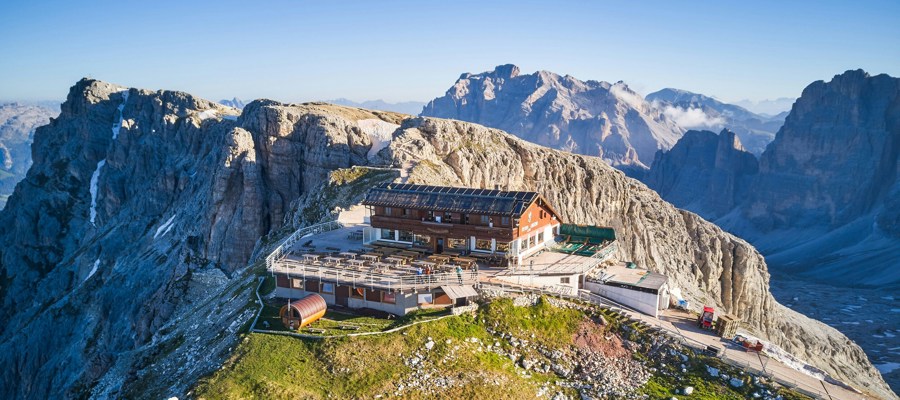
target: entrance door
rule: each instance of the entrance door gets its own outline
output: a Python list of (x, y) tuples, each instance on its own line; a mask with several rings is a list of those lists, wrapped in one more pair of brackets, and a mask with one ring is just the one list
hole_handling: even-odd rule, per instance
[(335, 300), (336, 304), (344, 307), (348, 306), (348, 299), (350, 296), (350, 287), (346, 286), (337, 286), (335, 293)]
[(445, 239), (443, 238), (437, 238), (436, 240), (436, 244), (435, 253), (439, 254), (443, 252)]

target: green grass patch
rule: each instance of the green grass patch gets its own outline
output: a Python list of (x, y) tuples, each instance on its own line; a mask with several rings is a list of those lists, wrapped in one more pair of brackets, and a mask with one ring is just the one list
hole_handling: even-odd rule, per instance
[(535, 335), (534, 340), (542, 344), (553, 347), (558, 347), (570, 342), (584, 316), (583, 312), (573, 309), (564, 309), (553, 306), (542, 299), (535, 307), (515, 307), (510, 299), (498, 299), (481, 308), (480, 317), (484, 319), (486, 326), (493, 327), (520, 337), (526, 338), (533, 334)]
[[(401, 382), (413, 372), (404, 362), (417, 353), (427, 353), (431, 364), (440, 370), (440, 375), (453, 377), (460, 383), (441, 391), (439, 397), (450, 399), (492, 398), (533, 398), (542, 384), (557, 379), (551, 374), (532, 373), (529, 377), (521, 375), (509, 358), (478, 349), (480, 345), (469, 340), (476, 337), (482, 343), (491, 343), (494, 339), (480, 319), (516, 328), (534, 327), (534, 332), (541, 333), (539, 340), (565, 346), (571, 344), (572, 333), (584, 316), (580, 311), (557, 309), (545, 303), (532, 307), (513, 307), (511, 302), (502, 300), (484, 308), (477, 316), (463, 315), (411, 326), (402, 331), (379, 335), (310, 340), (270, 334), (249, 334), (221, 370), (200, 381), (195, 389), (196, 397), (202, 399), (228, 399), (371, 398), (378, 394), (393, 395), (397, 382)], [(384, 329), (439, 317), (446, 314), (447, 310), (422, 310), (405, 317), (391, 320), (331, 311), (321, 320), (313, 324), (331, 331), (330, 324), (355, 324), (364, 329)], [(269, 319), (272, 327), (281, 326), (277, 316), (278, 308), (273, 304), (266, 306), (260, 319)], [(406, 398), (430, 397), (425, 393), (406, 390), (401, 397)], [(430, 337), (435, 343), (433, 350), (425, 351), (424, 344)]]

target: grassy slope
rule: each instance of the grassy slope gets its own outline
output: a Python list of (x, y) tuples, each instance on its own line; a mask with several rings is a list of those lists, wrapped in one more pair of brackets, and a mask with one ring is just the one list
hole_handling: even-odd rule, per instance
[[(499, 300), (482, 307), (477, 316), (450, 317), (438, 321), (414, 326), (401, 332), (382, 335), (314, 341), (268, 334), (249, 334), (222, 369), (201, 381), (195, 389), (195, 397), (203, 399), (371, 398), (376, 395), (395, 393), (397, 382), (402, 382), (413, 370), (404, 363), (417, 352), (424, 352), (423, 345), (429, 338), (434, 338), (435, 348), (427, 352), (429, 360), (446, 360), (434, 362), (442, 376), (453, 377), (463, 384), (450, 387), (441, 392), (441, 398), (456, 399), (487, 398), (534, 398), (543, 384), (559, 380), (555, 375), (536, 373), (524, 374), (510, 359), (491, 352), (481, 351), (466, 339), (477, 338), (483, 343), (492, 343), (496, 338), (486, 331), (486, 326), (515, 335), (535, 335), (532, 340), (553, 348), (567, 349), (579, 324), (585, 317), (581, 311), (556, 308), (544, 302), (532, 307), (514, 307), (509, 300)], [(707, 379), (704, 365), (718, 365), (715, 360), (698, 357), (691, 360), (687, 375), (659, 373), (643, 389), (650, 398), (668, 398), (674, 395), (673, 389), (689, 385), (696, 388), (691, 398), (706, 399), (745, 399), (749, 394), (748, 387), (738, 391), (717, 380)], [(402, 398), (420, 398), (429, 396), (415, 391), (404, 391)], [(552, 386), (550, 394), (560, 390), (577, 399), (577, 392)], [(787, 399), (802, 398), (788, 394)]]

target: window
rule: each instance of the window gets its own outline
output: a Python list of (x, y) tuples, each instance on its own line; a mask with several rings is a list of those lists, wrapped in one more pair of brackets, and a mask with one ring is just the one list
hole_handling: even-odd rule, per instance
[(352, 298), (359, 299), (363, 299), (364, 293), (364, 289), (362, 288), (351, 288), (351, 292), (350, 293)]
[(490, 223), (490, 217), (486, 215), (481, 215), (480, 218), (481, 218), (481, 222), (482, 224), (487, 225)]
[(386, 229), (381, 229), (381, 239), (388, 240), (395, 240), (395, 237), (394, 230)]
[(528, 242), (529, 242), (528, 247), (531, 248), (535, 246), (536, 244), (536, 236), (533, 235), (529, 237)]
[(465, 239), (448, 238), (448, 239), (447, 243), (449, 248), (464, 250), (468, 249), (467, 248), (467, 244)]
[(453, 223), (453, 221), (452, 214), (448, 212), (445, 212), (443, 218), (443, 222), (446, 223)]
[(491, 251), (491, 240), (485, 239), (477, 239), (476, 242), (476, 247), (475, 245), (476, 250), (489, 251)]
[(496, 251), (499, 252), (504, 252), (504, 253), (509, 251), (511, 243), (507, 242), (497, 242), (496, 245)]
[(560, 279), (560, 283), (563, 284), (569, 284), (570, 282), (570, 277), (561, 277)]
[(509, 226), (510, 224), (510, 217), (506, 216), (503, 216), (501, 219), (501, 225), (505, 226)]
[(334, 292), (334, 284), (332, 283), (322, 283), (321, 289), (321, 293), (328, 294), (333, 294)]
[(520, 251), (523, 251), (527, 249), (527, 238), (521, 238), (519, 239), (520, 247)]
[(303, 281), (302, 279), (292, 278), (291, 281), (291, 288), (298, 289), (302, 289), (303, 287)]
[(382, 292), (382, 298), (381, 302), (383, 303), (392, 304), (396, 304), (396, 297), (395, 293), (391, 292)]
[(537, 234), (537, 243), (539, 244), (544, 242), (544, 233), (545, 232), (541, 231)]
[(413, 233), (409, 231), (399, 231), (399, 241), (406, 242), (410, 243), (413, 242)]
[(431, 246), (431, 242), (432, 240), (430, 236), (424, 235), (415, 235), (414, 245), (415, 244), (416, 245), (429, 247)]
[(393, 214), (393, 208), (389, 207), (385, 207), (385, 215), (390, 216)]
[(409, 209), (404, 208), (402, 214), (402, 215), (406, 217), (407, 216), (411, 215), (411, 210)]

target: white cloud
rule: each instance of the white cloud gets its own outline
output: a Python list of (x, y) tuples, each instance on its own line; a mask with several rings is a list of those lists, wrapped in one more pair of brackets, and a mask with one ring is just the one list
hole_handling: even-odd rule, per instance
[(615, 96), (632, 107), (640, 111), (645, 101), (643, 97), (627, 88), (624, 84), (618, 83), (612, 85), (609, 91)]
[(684, 108), (676, 106), (664, 105), (654, 102), (653, 106), (660, 109), (667, 118), (673, 121), (678, 125), (686, 129), (692, 129), (715, 128), (723, 126), (726, 122), (725, 119), (719, 116), (714, 117), (709, 115), (699, 108)]

